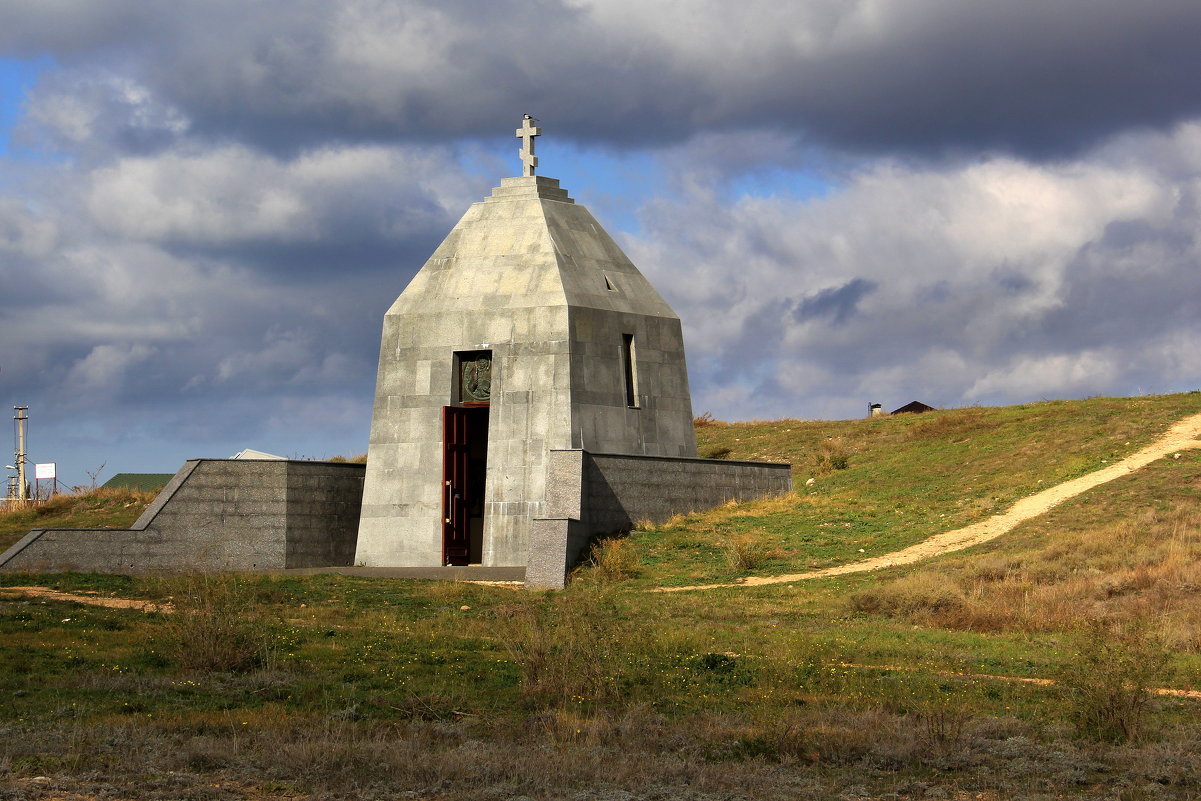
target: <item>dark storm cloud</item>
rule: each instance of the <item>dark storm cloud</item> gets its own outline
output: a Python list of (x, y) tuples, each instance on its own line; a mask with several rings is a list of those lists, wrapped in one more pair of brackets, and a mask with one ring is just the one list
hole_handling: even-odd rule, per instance
[(855, 278), (842, 285), (818, 290), (802, 298), (796, 305), (793, 311), (794, 318), (799, 322), (815, 318), (826, 318), (832, 325), (841, 325), (856, 314), (859, 301), (878, 287), (876, 283), (859, 278)]
[(0, 38), (21, 53), (48, 52), (68, 64), (106, 57), (187, 117), (195, 132), (281, 151), (331, 139), (493, 137), (508, 127), (516, 109), (532, 111), (553, 122), (555, 134), (628, 147), (678, 142), (704, 131), (789, 129), (843, 149), (931, 154), (946, 150), (1000, 149), (1036, 157), (1075, 153), (1119, 130), (1168, 124), (1201, 112), (1195, 77), (1201, 70), (1201, 8), (1192, 0), (1061, 2), (950, 3), (931, 0), (792, 3), (775, 2), (651, 4), (622, 0), (595, 3), (511, 0), (414, 2), (283, 0), (254, 3), (209, 0), (156, 5), (67, 3), (6, 3), (9, 26)]
[(871, 46), (852, 48), (811, 65), (815, 82), (827, 84), (828, 92), (807, 91), (790, 105), (798, 125), (813, 125), (830, 141), (869, 149), (902, 150), (928, 153), (944, 147), (1006, 150), (1036, 156), (1078, 152), (1127, 127), (1158, 127), (1201, 112), (1201, 97), (1189, 77), (1201, 69), (1201, 52), (1195, 45), (1201, 35), (1201, 6), (1185, 0), (1136, 4), (1121, 2), (1074, 3), (1033, 1), (996, 3), (917, 3), (911, 15), (902, 11), (891, 20), (897, 24)]

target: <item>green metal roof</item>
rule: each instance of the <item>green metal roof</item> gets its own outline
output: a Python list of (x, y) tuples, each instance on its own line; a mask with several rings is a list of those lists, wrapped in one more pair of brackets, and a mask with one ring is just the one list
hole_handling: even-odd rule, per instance
[(173, 478), (174, 474), (170, 473), (118, 473), (103, 484), (102, 488), (112, 489), (153, 490), (162, 488)]

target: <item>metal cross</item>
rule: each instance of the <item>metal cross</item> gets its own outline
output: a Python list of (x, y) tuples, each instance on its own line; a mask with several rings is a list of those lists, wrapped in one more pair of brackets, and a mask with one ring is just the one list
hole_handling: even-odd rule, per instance
[(530, 177), (534, 176), (534, 171), (538, 164), (538, 160), (534, 153), (535, 149), (534, 137), (539, 136), (541, 132), (540, 127), (534, 126), (530, 123), (537, 121), (526, 113), (521, 128), (516, 130), (516, 136), (524, 141), (519, 151), (519, 155), (523, 164), (523, 176)]

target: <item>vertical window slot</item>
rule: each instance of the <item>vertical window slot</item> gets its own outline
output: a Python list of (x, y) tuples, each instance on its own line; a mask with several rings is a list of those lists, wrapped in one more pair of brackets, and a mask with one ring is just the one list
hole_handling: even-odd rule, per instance
[(624, 379), (626, 405), (631, 408), (638, 408), (636, 377), (634, 336), (630, 334), (623, 334), (622, 351), (622, 364)]

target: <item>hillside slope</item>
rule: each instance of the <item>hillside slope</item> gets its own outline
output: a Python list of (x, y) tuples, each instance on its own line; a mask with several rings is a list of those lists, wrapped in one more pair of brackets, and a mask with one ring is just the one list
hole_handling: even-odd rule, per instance
[[(951, 411), (873, 421), (716, 424), (701, 428), (702, 445), (745, 458), (790, 458), (797, 466), (798, 495), (711, 511), (606, 542), (563, 592), (534, 593), (492, 586), (337, 575), (0, 576), (0, 794), (16, 797), (360, 798), (364, 797), (716, 799), (733, 798), (1196, 798), (1201, 781), (1201, 739), (1196, 726), (1201, 660), (1201, 452), (1185, 451), (1087, 492), (981, 546), (913, 565), (797, 583), (664, 594), (645, 590), (702, 575), (735, 577), (853, 561), (989, 515), (1035, 490), (1094, 469), (1138, 448), (1201, 406), (1201, 394)], [(144, 602), (115, 608), (114, 596)]]
[(795, 497), (738, 505), (638, 529), (630, 539), (642, 566), (638, 580), (649, 586), (721, 582), (741, 577), (813, 570), (900, 550), (941, 532), (965, 526), (1004, 510), (1022, 497), (1106, 466), (1148, 444), (1181, 418), (1201, 412), (1201, 392), (1167, 396), (1040, 403), (998, 408), (974, 408), (850, 421), (713, 422), (697, 429), (701, 453), (728, 453), (728, 458), (786, 460), (793, 462)]
[(157, 490), (145, 491), (126, 488), (100, 488), (77, 495), (61, 494), (32, 507), (21, 509), (0, 509), (0, 551), (7, 549), (32, 529), (47, 528), (128, 528), (157, 494)]

